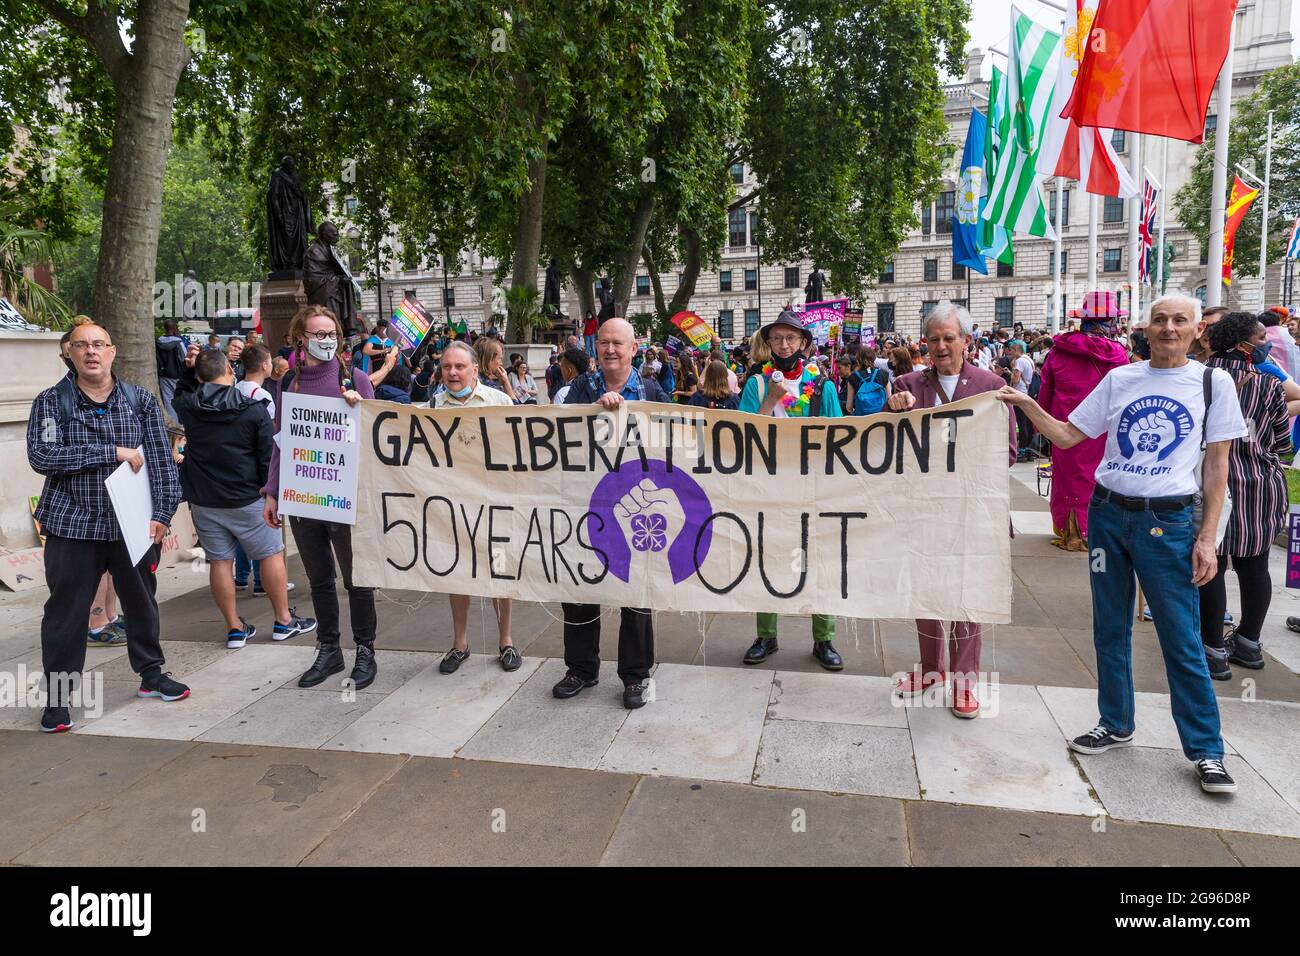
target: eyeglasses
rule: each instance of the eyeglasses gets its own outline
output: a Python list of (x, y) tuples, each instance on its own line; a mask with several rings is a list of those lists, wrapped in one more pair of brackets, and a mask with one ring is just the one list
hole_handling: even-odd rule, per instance
[(308, 337), (314, 338), (318, 341), (323, 342), (329, 340), (337, 340), (337, 332), (321, 330), (313, 333), (309, 331), (305, 333)]
[(803, 336), (783, 336), (773, 335), (769, 337), (769, 343), (780, 345), (801, 344), (803, 340)]
[(92, 341), (78, 340), (69, 343), (69, 349), (78, 352), (83, 352), (92, 350), (97, 351), (105, 351), (114, 347), (111, 343), (100, 340)]

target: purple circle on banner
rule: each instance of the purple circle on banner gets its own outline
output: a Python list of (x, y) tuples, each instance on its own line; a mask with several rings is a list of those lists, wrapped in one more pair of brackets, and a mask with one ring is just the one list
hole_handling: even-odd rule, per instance
[(708, 497), (698, 483), (683, 469), (677, 468), (669, 472), (664, 462), (656, 459), (647, 459), (645, 468), (637, 456), (601, 479), (593, 491), (588, 507), (590, 512), (600, 517), (602, 525), (599, 531), (590, 523), (592, 545), (608, 555), (608, 569), (618, 579), (629, 582), (631, 549), (614, 514), (614, 506), (632, 489), (648, 478), (660, 488), (675, 493), (685, 516), (685, 526), (666, 550), (673, 583), (679, 583), (694, 574), (697, 568), (695, 559), (697, 535), (699, 540), (698, 556), (701, 562), (707, 557), (711, 543), (712, 525), (708, 523), (712, 510)]

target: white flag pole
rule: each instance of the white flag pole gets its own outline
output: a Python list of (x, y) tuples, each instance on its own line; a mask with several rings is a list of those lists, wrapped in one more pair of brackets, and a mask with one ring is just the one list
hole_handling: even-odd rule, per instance
[(1159, 203), (1159, 236), (1158, 243), (1157, 290), (1156, 297), (1165, 293), (1165, 219), (1167, 190), (1163, 188), (1163, 184), (1167, 182), (1168, 158), (1168, 137), (1162, 137), (1162, 171), (1161, 180), (1162, 184)]
[(1056, 178), (1055, 205), (1055, 250), (1053, 276), (1053, 303), (1050, 312), (1050, 333), (1053, 337), (1060, 332), (1061, 320), (1062, 279), (1063, 263), (1063, 232), (1064, 226), (1062, 218), (1064, 177), (1059, 175)]
[(1206, 307), (1220, 306), (1222, 300), (1222, 271), (1224, 250), (1223, 245), (1228, 165), (1228, 151), (1235, 37), (1235, 16), (1230, 31), (1227, 54), (1219, 77), (1218, 104), (1215, 138), (1206, 273)]
[(1087, 291), (1095, 291), (1097, 287), (1097, 263), (1098, 241), (1097, 231), (1098, 225), (1098, 205), (1099, 197), (1093, 194), (1085, 192), (1088, 202), (1088, 252)]
[(1130, 291), (1130, 313), (1135, 319), (1141, 315), (1141, 291), (1139, 273), (1140, 240), (1138, 226), (1141, 215), (1143, 192), (1142, 166), (1141, 161), (1142, 135), (1135, 133), (1131, 134), (1129, 165), (1132, 177), (1139, 186), (1138, 194), (1128, 201), (1129, 209), (1127, 243), (1129, 252), (1128, 275), (1128, 283)]
[(1264, 180), (1263, 178), (1261, 241), (1259, 274), (1261, 282), (1261, 304), (1265, 304), (1264, 289), (1266, 278), (1269, 199), (1269, 191), (1271, 172), (1271, 154), (1273, 119), (1273, 111), (1269, 110), (1268, 114)]

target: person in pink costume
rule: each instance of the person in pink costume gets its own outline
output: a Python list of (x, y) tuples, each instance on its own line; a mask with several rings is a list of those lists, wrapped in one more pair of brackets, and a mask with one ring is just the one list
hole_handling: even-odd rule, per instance
[[(1118, 308), (1115, 294), (1110, 292), (1091, 292), (1085, 295), (1082, 309), (1069, 311), (1070, 317), (1080, 319), (1082, 329), (1057, 335), (1042, 368), (1038, 404), (1059, 420), (1065, 420), (1111, 369), (1127, 365), (1129, 361), (1126, 349), (1114, 339), (1115, 321), (1129, 313)], [(1084, 441), (1069, 449), (1053, 448), (1050, 508), (1055, 535), (1054, 545), (1068, 551), (1085, 551), (1086, 547), (1088, 505), (1095, 485), (1094, 475), (1105, 450), (1105, 435)]]

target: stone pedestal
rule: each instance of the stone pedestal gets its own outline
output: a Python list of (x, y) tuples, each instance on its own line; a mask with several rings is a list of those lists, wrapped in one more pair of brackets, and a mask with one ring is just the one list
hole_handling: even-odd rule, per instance
[(308, 303), (302, 280), (302, 272), (297, 270), (285, 270), (270, 273), (262, 286), (258, 303), (262, 324), (264, 340), (273, 353), (283, 346), (284, 335), (288, 334), (293, 315)]
[(0, 545), (16, 550), (35, 546), (38, 541), (30, 514), (29, 497), (40, 494), (44, 479), (33, 471), (27, 463), (26, 434), (32, 403), (38, 393), (56, 384), (67, 372), (59, 357), (59, 332), (0, 332), (0, 461), (4, 462), (0, 486)]

